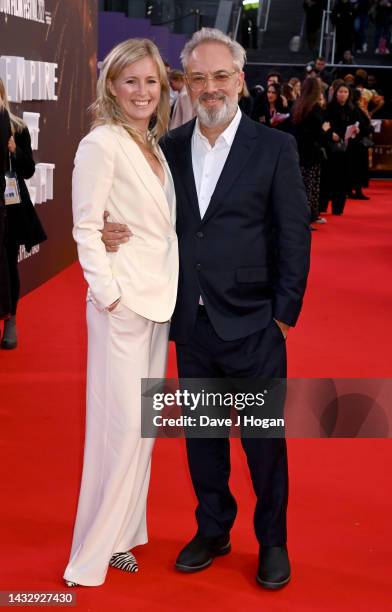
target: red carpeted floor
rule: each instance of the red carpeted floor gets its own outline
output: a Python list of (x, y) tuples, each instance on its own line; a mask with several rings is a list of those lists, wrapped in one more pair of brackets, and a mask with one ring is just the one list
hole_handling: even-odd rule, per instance
[[(284, 591), (269, 593), (255, 584), (257, 544), (252, 531), (253, 496), (244, 459), (237, 439), (232, 444), (232, 487), (239, 503), (239, 514), (232, 533), (233, 553), (216, 561), (209, 570), (193, 575), (176, 574), (172, 565), (179, 549), (194, 533), (194, 499), (187, 471), (183, 440), (159, 440), (155, 449), (149, 503), (150, 543), (136, 551), (141, 569), (135, 576), (111, 569), (104, 587), (77, 589), (77, 609), (86, 611), (141, 610), (233, 610), (303, 611), (323, 610), (392, 611), (391, 582), (391, 525), (392, 507), (391, 490), (392, 448), (389, 440), (289, 440), (291, 489), (289, 513), (289, 541), (294, 579)], [(68, 558), (82, 462), (85, 366), (84, 285), (78, 265), (74, 265), (20, 301), (20, 349), (10, 352), (0, 352), (1, 407), (1, 480), (2, 494), (0, 532), (1, 553), (0, 590), (62, 591), (61, 577)], [(392, 182), (373, 182), (370, 202), (349, 202), (344, 217), (331, 218), (313, 234), (312, 269), (302, 318), (288, 340), (290, 377), (388, 377), (392, 376), (391, 345)], [(176, 371), (172, 349), (169, 371)]]

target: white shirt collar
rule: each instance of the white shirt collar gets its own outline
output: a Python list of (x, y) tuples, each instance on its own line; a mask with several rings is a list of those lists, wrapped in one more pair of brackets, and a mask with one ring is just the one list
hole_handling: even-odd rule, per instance
[[(230, 123), (225, 130), (221, 133), (216, 141), (215, 146), (218, 144), (225, 144), (225, 146), (231, 147), (232, 144), (242, 117), (242, 113), (239, 106), (235, 115)], [(210, 145), (207, 138), (201, 133), (200, 128), (200, 123), (197, 117), (194, 130), (195, 137), (196, 136)]]

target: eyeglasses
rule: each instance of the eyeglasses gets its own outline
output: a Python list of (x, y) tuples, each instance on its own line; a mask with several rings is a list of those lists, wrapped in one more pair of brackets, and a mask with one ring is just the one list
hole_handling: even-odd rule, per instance
[(232, 76), (238, 72), (238, 69), (231, 72), (221, 71), (215, 73), (210, 76), (203, 74), (196, 73), (194, 74), (186, 74), (186, 79), (191, 90), (194, 91), (200, 91), (206, 88), (209, 80), (212, 80), (213, 84), (218, 88), (226, 87)]

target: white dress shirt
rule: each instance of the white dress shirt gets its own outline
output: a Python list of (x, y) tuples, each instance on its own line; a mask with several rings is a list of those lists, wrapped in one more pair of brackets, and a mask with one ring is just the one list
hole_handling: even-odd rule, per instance
[[(219, 136), (216, 141), (214, 146), (211, 146), (208, 140), (201, 132), (198, 117), (196, 120), (195, 127), (193, 132), (191, 145), (193, 170), (201, 219), (203, 217), (207, 209), (228, 156), (242, 116), (240, 109), (238, 108), (236, 114), (227, 128)], [(201, 295), (198, 303), (204, 304)]]
[(192, 155), (192, 164), (196, 187), (201, 218), (203, 217), (207, 209), (226, 161), (242, 116), (239, 107), (234, 117), (229, 125), (216, 141), (214, 146), (211, 146), (207, 138), (201, 133), (199, 121), (197, 118), (193, 132), (191, 145)]

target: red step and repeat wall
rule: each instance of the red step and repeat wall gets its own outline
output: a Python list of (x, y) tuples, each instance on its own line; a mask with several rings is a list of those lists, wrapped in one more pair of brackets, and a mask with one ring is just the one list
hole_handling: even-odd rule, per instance
[(5, 82), (13, 113), (25, 118), (30, 130), (36, 167), (35, 175), (28, 183), (30, 194), (47, 233), (48, 240), (28, 253), (22, 248), (20, 254), (20, 268), (23, 293), (27, 293), (60, 271), (76, 259), (76, 250), (72, 237), (71, 180), (74, 157), (79, 141), (89, 129), (90, 118), (87, 109), (95, 97), (97, 62), (97, 19), (98, 13), (96, 0), (0, 0), (0, 77)]

